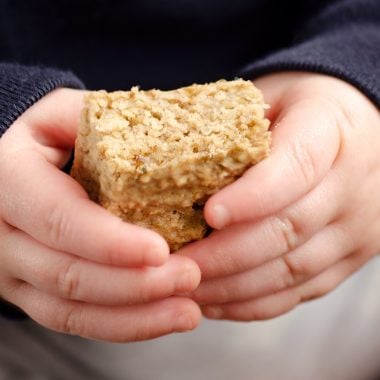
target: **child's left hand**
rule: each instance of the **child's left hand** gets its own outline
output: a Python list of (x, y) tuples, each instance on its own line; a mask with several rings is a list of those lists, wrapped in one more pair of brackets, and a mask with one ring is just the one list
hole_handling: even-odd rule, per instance
[(248, 171), (239, 179), (210, 198), (205, 207), (205, 217), (209, 224), (218, 230), (200, 242), (189, 245), (179, 252), (195, 260), (202, 269), (202, 285), (190, 296), (203, 306), (203, 312), (206, 317), (246, 321), (271, 318), (286, 312), (300, 303), (323, 295), (329, 292), (380, 251), (380, 119), (378, 110), (367, 98), (351, 85), (334, 78), (315, 74), (283, 73), (262, 78), (254, 83), (263, 91), (266, 100), (271, 106), (268, 116), (272, 122), (273, 142), (270, 157)]

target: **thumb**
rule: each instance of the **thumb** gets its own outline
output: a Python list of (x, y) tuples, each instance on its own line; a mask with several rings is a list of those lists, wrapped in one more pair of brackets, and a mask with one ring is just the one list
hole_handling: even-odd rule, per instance
[(257, 220), (271, 215), (288, 206), (308, 192), (320, 182), (331, 167), (339, 151), (340, 143), (340, 135), (334, 115), (326, 109), (325, 104), (320, 102), (319, 98), (309, 94), (303, 96), (294, 96), (291, 101), (281, 96), (281, 91), (272, 91), (270, 97), (276, 101), (274, 108), (278, 111), (278, 116), (272, 128), (272, 151), (269, 157), (250, 169), (240, 178), (232, 184), (223, 189), (210, 198), (205, 207), (205, 216), (208, 223), (215, 228), (221, 228), (231, 224)]
[(59, 88), (46, 95), (27, 110), (17, 121), (27, 125), (35, 140), (42, 145), (62, 149), (70, 149), (74, 146), (81, 110), (83, 107), (83, 98), (86, 91), (66, 88)]

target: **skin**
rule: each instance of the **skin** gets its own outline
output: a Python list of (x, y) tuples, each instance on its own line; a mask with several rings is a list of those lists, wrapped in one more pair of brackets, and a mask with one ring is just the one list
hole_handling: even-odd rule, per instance
[(24, 310), (33, 319), (49, 329), (93, 339), (120, 342), (125, 342), (148, 339), (171, 333), (191, 330), (199, 324), (201, 314), (198, 305), (190, 299), (176, 295), (196, 289), (200, 280), (200, 271), (194, 261), (186, 257), (170, 256), (168, 245), (157, 233), (123, 222), (89, 200), (86, 193), (71, 177), (59, 169), (67, 162), (74, 144), (83, 95), (80, 90), (58, 89), (47, 95), (26, 111), (9, 129), (0, 140), (0, 297)]
[(322, 296), (331, 291), (380, 251), (380, 119), (378, 109), (356, 89), (343, 81), (326, 76), (302, 73), (281, 73), (260, 78), (255, 83), (263, 92), (267, 103), (271, 105), (268, 116), (272, 123), (272, 152), (268, 158), (249, 170), (239, 179), (210, 198), (205, 207), (205, 216), (208, 223), (217, 230), (205, 239), (185, 247), (180, 254), (196, 261), (202, 272), (202, 284), (189, 296), (201, 305), (203, 314), (209, 318), (248, 321), (273, 318), (290, 310), (300, 303)]
[(81, 187), (60, 169), (68, 159), (74, 143), (79, 112), (82, 105), (82, 92), (60, 88), (46, 96), (29, 109), (14, 123), (0, 140), (0, 289), (0, 296), (24, 310), (36, 321), (50, 329), (94, 339), (121, 342), (149, 339), (176, 331), (187, 331), (197, 327), (202, 312), (206, 317), (246, 321), (271, 318), (284, 313), (300, 303), (326, 294), (380, 251), (380, 154), (380, 118), (376, 107), (356, 89), (342, 81), (322, 75), (299, 73), (281, 73), (255, 80), (271, 107), (267, 117), (272, 121), (273, 143), (270, 157), (247, 171), (245, 175), (210, 198), (205, 207), (206, 219), (217, 231), (202, 241), (189, 245), (170, 257), (167, 245), (161, 237), (150, 231), (124, 223), (90, 201)]

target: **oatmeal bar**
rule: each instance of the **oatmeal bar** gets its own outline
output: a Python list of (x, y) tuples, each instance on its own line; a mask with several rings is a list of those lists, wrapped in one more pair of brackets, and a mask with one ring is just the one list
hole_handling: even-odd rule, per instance
[(202, 206), (211, 195), (237, 178), (249, 167), (268, 156), (270, 141), (269, 123), (264, 116), (265, 105), (260, 91), (249, 81), (238, 79), (233, 81), (222, 81), (201, 85), (197, 84), (171, 91), (152, 90), (142, 91), (135, 87), (126, 92), (120, 91), (109, 93), (103, 91), (89, 92), (86, 96), (76, 143), (75, 158), (71, 175), (81, 183), (93, 200), (126, 221), (155, 230), (167, 240), (173, 252), (189, 241), (200, 239), (205, 235), (207, 227), (203, 217)]

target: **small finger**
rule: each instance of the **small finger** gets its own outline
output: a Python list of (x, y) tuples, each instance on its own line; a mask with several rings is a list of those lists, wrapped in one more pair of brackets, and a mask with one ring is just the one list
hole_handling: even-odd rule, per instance
[(226, 319), (240, 321), (249, 321), (270, 319), (286, 313), (301, 303), (322, 297), (333, 290), (359, 268), (371, 259), (374, 255), (373, 249), (368, 249), (364, 250), (359, 250), (348, 256), (314, 278), (298, 286), (292, 287), (269, 295), (240, 302), (233, 302), (222, 304), (206, 305), (202, 307), (203, 315), (211, 319)]
[(2, 252), (1, 265), (6, 268), (8, 273), (14, 277), (31, 284), (39, 290), (67, 299), (76, 300), (94, 304), (111, 305), (121, 305), (147, 302), (194, 290), (198, 286), (200, 279), (200, 272), (198, 266), (191, 260), (187, 258), (173, 255), (166, 264), (159, 267), (129, 268), (102, 265), (64, 253), (54, 250), (39, 243), (20, 231), (15, 231), (4, 237), (1, 244)]
[(163, 300), (141, 305), (127, 306), (104, 306), (92, 305), (74, 301), (63, 300), (40, 291), (28, 284), (22, 282), (10, 292), (4, 296), (5, 299), (19, 307), (38, 323), (45, 327), (55, 331), (91, 339), (114, 342), (123, 342), (140, 341), (154, 338), (174, 332), (183, 332), (192, 330), (199, 324), (201, 315), (199, 308), (193, 301), (185, 298), (174, 297)]
[(191, 297), (199, 303), (221, 303), (242, 301), (265, 296), (299, 285), (317, 276), (353, 252), (356, 248), (353, 244), (354, 233), (345, 225), (341, 223), (330, 224), (297, 249), (277, 258), (251, 270), (225, 277), (203, 281)]
[(327, 269), (317, 276), (299, 286), (298, 291), (303, 302), (309, 301), (323, 296), (334, 290), (337, 287), (344, 281), (350, 277), (353, 273), (369, 261), (374, 256), (377, 251), (369, 248), (364, 250), (362, 249), (356, 251), (342, 260)]
[(239, 321), (252, 321), (265, 320), (273, 318), (283, 314), (291, 310), (300, 303), (300, 299), (298, 293), (292, 289), (277, 293), (266, 297), (240, 302), (235, 302), (223, 304), (210, 305), (202, 306), (201, 309), (204, 316), (210, 319), (225, 319)]
[(212, 319), (226, 319), (240, 321), (249, 321), (270, 319), (286, 313), (301, 303), (319, 298), (331, 292), (344, 281), (353, 273), (371, 259), (374, 255), (374, 249), (369, 248), (358, 250), (321, 273), (317, 276), (299, 286), (288, 288), (270, 295), (252, 299), (241, 302), (233, 302), (221, 304), (210, 304), (202, 307), (202, 312), (205, 317)]

